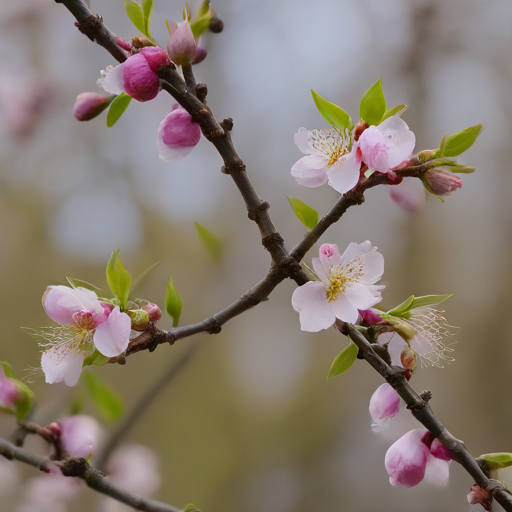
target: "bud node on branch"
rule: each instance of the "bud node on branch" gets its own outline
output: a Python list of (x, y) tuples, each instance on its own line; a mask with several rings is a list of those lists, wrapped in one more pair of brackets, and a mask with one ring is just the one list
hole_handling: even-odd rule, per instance
[(203, 102), (206, 98), (208, 91), (206, 84), (202, 83), (200, 83), (196, 85), (195, 90), (196, 96), (199, 100), (199, 101)]
[(233, 128), (233, 120), (232, 118), (228, 118), (226, 119), (225, 119), (219, 123), (222, 128), (227, 132), (231, 131)]
[(433, 395), (431, 391), (426, 390), (421, 393), (420, 392), (420, 396), (424, 402), (428, 402), (432, 399)]
[(221, 169), (222, 173), (230, 175), (231, 174), (237, 172), (242, 172), (246, 170), (246, 166), (241, 161), (228, 165), (224, 166), (223, 165)]

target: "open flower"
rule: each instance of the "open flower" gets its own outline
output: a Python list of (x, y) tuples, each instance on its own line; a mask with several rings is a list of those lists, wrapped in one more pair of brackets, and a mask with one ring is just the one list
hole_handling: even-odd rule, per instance
[(80, 287), (74, 289), (64, 286), (49, 286), (46, 291), (42, 300), (45, 311), (53, 320), (61, 325), (54, 328), (47, 328), (34, 333), (40, 342), (40, 346), (47, 347), (41, 358), (41, 366), (46, 378), (46, 383), (54, 383), (63, 381), (69, 386), (76, 384), (80, 375), (84, 359), (96, 349), (106, 357), (115, 357), (125, 351), (128, 345), (131, 328), (131, 320), (125, 313), (121, 313), (119, 308), (106, 303), (100, 303), (94, 292)]
[(449, 474), (449, 465), (452, 457), (450, 453), (437, 439), (433, 439), (432, 435), (427, 429), (416, 429), (408, 432), (395, 442), (388, 450), (385, 457), (385, 466), (390, 478), (391, 485), (408, 488), (415, 486), (421, 482), (424, 478), (429, 482), (436, 485), (442, 485), (447, 482)]
[(152, 46), (142, 48), (139, 53), (132, 55), (124, 62), (115, 66), (108, 66), (106, 70), (101, 72), (102, 78), (97, 80), (98, 85), (107, 93), (117, 95), (123, 92), (135, 99), (142, 102), (148, 101), (156, 97), (160, 89), (160, 84), (157, 72), (162, 67), (168, 66), (170, 62), (164, 50), (158, 47)]
[(410, 158), (415, 145), (415, 137), (414, 132), (410, 131), (406, 123), (398, 116), (392, 116), (377, 126), (371, 126), (362, 132), (357, 142), (361, 157), (365, 164), (376, 171), (382, 173), (386, 173), (406, 160)]
[(291, 170), (291, 174), (299, 184), (309, 187), (317, 187), (327, 183), (340, 193), (344, 193), (355, 187), (359, 181), (361, 160), (357, 158), (355, 151), (349, 151), (352, 144), (352, 135), (347, 131), (342, 133), (333, 127), (328, 130), (315, 130), (311, 131), (301, 128), (294, 136), (295, 143), (302, 152), (306, 155), (294, 164)]
[(300, 313), (301, 330), (315, 332), (329, 327), (334, 324), (336, 318), (349, 323), (355, 323), (359, 317), (358, 309), (365, 310), (380, 302), (382, 286), (374, 285), (381, 277), (384, 269), (384, 258), (368, 240), (361, 244), (351, 243), (341, 257), (336, 244), (325, 244), (320, 247), (319, 257), (312, 260), (314, 270), (320, 281), (311, 281), (295, 290), (292, 297), (293, 308)]
[(201, 130), (199, 124), (193, 121), (192, 116), (183, 108), (174, 103), (171, 113), (167, 115), (160, 124), (157, 135), (157, 144), (159, 151), (159, 157), (165, 162), (178, 162), (187, 156), (197, 144), (201, 137)]

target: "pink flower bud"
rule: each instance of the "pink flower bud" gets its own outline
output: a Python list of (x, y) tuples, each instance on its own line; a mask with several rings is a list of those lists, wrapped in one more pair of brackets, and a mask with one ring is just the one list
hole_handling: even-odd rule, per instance
[(74, 118), (80, 121), (86, 121), (94, 118), (107, 108), (115, 96), (113, 95), (105, 96), (99, 93), (93, 92), (86, 92), (78, 95), (73, 109)]
[(5, 374), (3, 368), (0, 367), (0, 409), (6, 409), (15, 412), (17, 408), (17, 403), (22, 397), (18, 387), (15, 380), (8, 378)]
[(437, 439), (434, 439), (430, 448), (430, 451), (433, 456), (437, 458), (445, 461), (449, 461), (453, 459), (453, 452), (447, 448)]
[(152, 323), (155, 323), (160, 320), (162, 315), (160, 309), (156, 304), (152, 303), (147, 303), (143, 308), (143, 310), (147, 312), (149, 314), (149, 318)]
[(61, 438), (64, 448), (69, 455), (76, 457), (82, 457), (87, 459), (92, 452), (97, 448), (101, 434), (101, 428), (97, 421), (92, 417), (85, 415), (76, 415), (64, 419), (59, 422), (61, 429)]
[(450, 195), (458, 189), (462, 187), (462, 179), (448, 171), (447, 171), (442, 168), (434, 168), (427, 171), (423, 177), (422, 180), (426, 189), (433, 194), (440, 196), (446, 196)]
[(358, 310), (361, 317), (361, 325), (366, 326), (374, 325), (383, 321), (382, 317), (378, 313), (375, 309), (371, 309), (364, 310)]
[(167, 53), (173, 62), (180, 66), (191, 64), (195, 57), (197, 45), (191, 29), (188, 20), (184, 20), (172, 34), (169, 39), (167, 45)]
[(385, 383), (378, 387), (372, 396), (370, 401), (369, 410), (371, 416), (375, 423), (372, 424), (372, 428), (375, 432), (379, 432), (389, 426), (389, 421), (398, 414), (400, 407), (400, 398), (396, 391), (387, 383)]
[(206, 49), (202, 44), (202, 39), (200, 38), (198, 42), (193, 61), (192, 62), (193, 65), (197, 64), (201, 62), (205, 59), (207, 55), (207, 51)]
[(401, 358), (401, 363), (404, 368), (412, 372), (416, 369), (417, 363), (417, 355), (415, 351), (411, 348), (409, 346), (405, 346), (402, 350), (400, 358)]
[(201, 136), (201, 130), (198, 124), (193, 121), (191, 115), (184, 109), (176, 105), (171, 113), (167, 115), (161, 123), (158, 130), (157, 137), (157, 143), (160, 159), (166, 162), (178, 162), (187, 156), (199, 141)]

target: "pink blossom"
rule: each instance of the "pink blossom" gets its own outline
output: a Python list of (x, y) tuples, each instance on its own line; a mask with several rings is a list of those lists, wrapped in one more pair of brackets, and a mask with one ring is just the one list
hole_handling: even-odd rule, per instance
[(164, 50), (158, 47), (151, 46), (142, 48), (139, 53), (132, 55), (124, 62), (113, 67), (109, 66), (105, 71), (102, 71), (102, 78), (96, 81), (105, 92), (117, 95), (124, 92), (135, 99), (142, 102), (151, 100), (156, 97), (160, 89), (160, 85), (159, 78), (157, 74), (158, 70), (170, 64), (169, 60)]
[(147, 312), (149, 316), (149, 320), (153, 323), (154, 323), (158, 322), (161, 318), (162, 314), (160, 309), (157, 304), (151, 303), (147, 303), (143, 308), (143, 310)]
[(65, 450), (70, 456), (88, 458), (98, 447), (102, 433), (100, 425), (95, 419), (90, 416), (84, 415), (75, 415), (63, 419), (58, 422), (61, 429), (61, 439)]
[(458, 189), (462, 187), (462, 179), (450, 172), (441, 168), (433, 168), (426, 172), (422, 179), (426, 189), (430, 192), (438, 196), (446, 196), (450, 195)]
[(343, 133), (334, 128), (327, 130), (315, 130), (311, 131), (301, 128), (294, 136), (295, 142), (299, 149), (306, 155), (296, 162), (291, 169), (291, 174), (299, 184), (308, 187), (318, 187), (326, 183), (342, 194), (350, 190), (356, 186), (360, 177), (361, 160), (355, 150), (349, 151), (352, 143), (352, 135), (347, 132)]
[(361, 325), (366, 326), (374, 325), (383, 321), (383, 318), (379, 314), (377, 310), (371, 308), (364, 310), (359, 310), (359, 312), (361, 319), (360, 321)]
[(197, 144), (201, 137), (201, 130), (198, 124), (194, 122), (191, 115), (184, 109), (175, 104), (170, 114), (168, 114), (160, 124), (157, 135), (157, 143), (160, 158), (165, 162), (178, 162), (187, 156)]
[(374, 421), (372, 428), (375, 432), (379, 432), (389, 426), (389, 421), (397, 415), (400, 409), (401, 399), (395, 390), (387, 383), (385, 383), (378, 387), (372, 396), (370, 401), (369, 410), (371, 416)]
[(0, 367), (0, 409), (5, 409), (11, 411), (16, 412), (17, 407), (17, 403), (22, 397), (15, 381), (7, 377), (2, 367)]
[(42, 354), (41, 365), (45, 375), (47, 384), (64, 381), (68, 387), (76, 384), (80, 375), (84, 359), (96, 349), (106, 357), (115, 357), (125, 351), (128, 345), (131, 328), (130, 318), (125, 313), (121, 313), (118, 306), (112, 309), (111, 305), (100, 303), (95, 293), (84, 288), (71, 288), (64, 286), (49, 286), (42, 298), (43, 306), (46, 312), (53, 320), (61, 325), (55, 328), (48, 328), (34, 334), (40, 341), (41, 346), (50, 347)]
[(386, 173), (400, 164), (405, 160), (409, 160), (415, 145), (415, 137), (414, 133), (410, 131), (406, 123), (398, 116), (394, 116), (384, 120), (379, 126), (371, 126), (362, 132), (357, 143), (361, 153), (361, 157), (365, 164), (376, 171), (382, 173)]
[(389, 197), (391, 201), (407, 211), (413, 213), (419, 210), (425, 203), (425, 191), (419, 179), (415, 178), (409, 178), (405, 177), (401, 183), (394, 185), (388, 187)]
[(442, 458), (437, 457), (440, 453), (438, 446), (433, 443), (432, 435), (427, 429), (416, 429), (408, 432), (395, 442), (388, 450), (385, 457), (385, 466), (390, 478), (391, 485), (408, 488), (417, 485), (424, 479), (436, 485), (443, 485), (448, 480), (450, 460), (445, 458), (446, 452), (443, 452)]
[(188, 20), (185, 20), (178, 25), (173, 22), (168, 23), (171, 30), (171, 34), (166, 47), (169, 58), (176, 64), (182, 66), (191, 64), (196, 57), (197, 44), (193, 34)]
[(203, 44), (202, 43), (202, 39), (201, 37), (198, 41), (197, 46), (192, 63), (194, 65), (199, 63), (203, 61), (207, 56), (207, 51)]
[(358, 309), (363, 310), (371, 307), (381, 301), (381, 290), (385, 287), (374, 285), (381, 277), (384, 269), (384, 257), (367, 241), (361, 244), (351, 243), (341, 257), (335, 244), (325, 244), (320, 247), (319, 257), (312, 260), (314, 270), (320, 281), (311, 281), (295, 290), (292, 297), (293, 308), (300, 313), (301, 330), (314, 332), (331, 327), (337, 318), (346, 322), (355, 323), (359, 317)]
[(94, 118), (97, 116), (108, 107), (114, 97), (113, 95), (105, 96), (99, 93), (93, 92), (86, 92), (78, 95), (73, 109), (74, 118), (80, 121), (86, 121)]

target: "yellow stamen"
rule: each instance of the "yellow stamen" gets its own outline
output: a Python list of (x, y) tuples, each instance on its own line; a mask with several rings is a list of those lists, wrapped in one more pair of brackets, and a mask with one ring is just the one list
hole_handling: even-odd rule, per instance
[(336, 300), (340, 293), (345, 293), (347, 288), (347, 284), (351, 282), (357, 283), (364, 274), (363, 268), (364, 260), (364, 256), (358, 256), (341, 267), (334, 267), (329, 270), (329, 285), (326, 290), (326, 300), (329, 302)]

